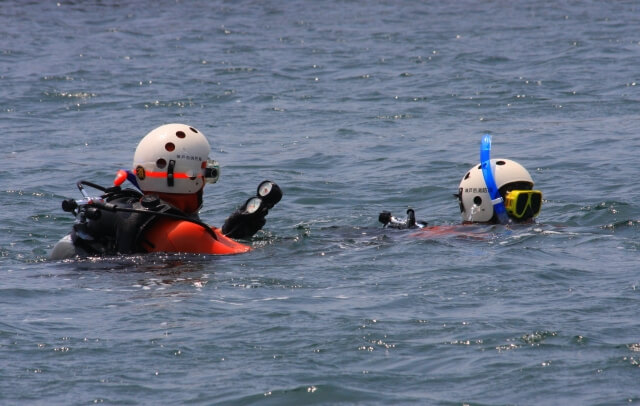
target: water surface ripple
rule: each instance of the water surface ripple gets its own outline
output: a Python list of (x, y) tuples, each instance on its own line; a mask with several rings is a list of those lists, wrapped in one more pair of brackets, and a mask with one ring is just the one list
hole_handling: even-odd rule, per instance
[[(0, 404), (274, 404), (430, 404), (439, 405), (558, 404), (609, 405), (640, 402), (640, 319), (638, 152), (640, 148), (640, 9), (635, 1), (403, 1), (151, 1), (27, 2), (8, 0), (0, 4), (0, 128), (2, 135), (0, 178)], [(206, 188), (202, 219), (217, 226), (267, 178), (278, 182), (286, 194), (252, 243), (253, 252), (233, 257), (164, 254), (54, 262), (46, 255), (74, 220), (60, 209), (61, 199), (79, 196), (74, 184), (81, 178), (108, 185), (118, 169), (129, 167), (137, 141), (155, 126), (183, 121), (204, 131), (222, 168), (221, 181)], [(471, 227), (462, 235), (425, 236), (381, 229), (376, 216), (383, 209), (402, 216), (409, 205), (434, 226), (460, 223), (458, 205), (452, 196), (466, 170), (477, 163), (480, 138), (486, 131), (493, 135), (494, 155), (516, 160), (528, 168), (546, 199), (537, 225), (517, 227)]]

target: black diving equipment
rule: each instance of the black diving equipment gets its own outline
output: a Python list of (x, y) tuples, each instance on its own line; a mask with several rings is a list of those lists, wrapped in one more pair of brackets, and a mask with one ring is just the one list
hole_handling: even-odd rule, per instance
[(505, 203), (506, 210), (509, 215), (520, 220), (525, 220), (536, 217), (540, 213), (542, 202), (542, 192), (537, 190), (512, 190), (507, 193)]
[[(118, 186), (106, 188), (88, 181), (81, 180), (76, 185), (85, 198), (79, 200), (69, 199), (62, 201), (62, 209), (73, 214), (76, 218), (71, 235), (72, 241), (90, 254), (110, 255), (119, 254), (128, 254), (140, 251), (139, 246), (144, 231), (160, 216), (190, 222), (200, 226), (215, 239), (218, 239), (214, 231), (196, 216), (189, 216), (165, 202), (155, 195), (145, 195), (133, 189), (122, 189)], [(85, 185), (103, 192), (101, 196), (95, 197), (89, 196), (84, 189)], [(113, 215), (118, 212), (131, 214), (127, 215)]]
[(225, 221), (222, 227), (223, 234), (234, 239), (245, 239), (252, 236), (266, 224), (266, 216), (271, 208), (281, 200), (282, 196), (282, 192), (278, 185), (273, 182), (267, 180), (260, 183), (257, 189), (257, 196), (251, 197), (241, 206), (232, 213)]
[(378, 221), (382, 223), (384, 228), (409, 229), (420, 229), (426, 227), (428, 223), (420, 220), (416, 220), (415, 213), (413, 209), (409, 208), (407, 211), (407, 219), (399, 219), (395, 217), (388, 211), (382, 211), (379, 215)]

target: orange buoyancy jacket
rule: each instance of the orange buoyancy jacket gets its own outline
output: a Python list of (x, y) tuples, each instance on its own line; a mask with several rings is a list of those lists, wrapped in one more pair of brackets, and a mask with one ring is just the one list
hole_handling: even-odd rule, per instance
[(199, 225), (188, 221), (169, 218), (159, 218), (156, 222), (143, 233), (141, 240), (141, 246), (149, 252), (171, 252), (192, 253), (224, 255), (244, 253), (250, 251), (250, 247), (227, 237), (217, 228), (211, 226), (212, 234)]

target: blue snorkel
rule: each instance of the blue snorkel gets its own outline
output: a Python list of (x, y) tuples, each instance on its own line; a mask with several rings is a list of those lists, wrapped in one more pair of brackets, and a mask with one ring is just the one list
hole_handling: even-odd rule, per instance
[(487, 134), (482, 137), (480, 152), (480, 158), (483, 175), (492, 204), (497, 217), (501, 224), (506, 224), (510, 221), (505, 207), (503, 199), (500, 195), (495, 181), (494, 174), (495, 171), (491, 164), (490, 158), (491, 142), (491, 135)]

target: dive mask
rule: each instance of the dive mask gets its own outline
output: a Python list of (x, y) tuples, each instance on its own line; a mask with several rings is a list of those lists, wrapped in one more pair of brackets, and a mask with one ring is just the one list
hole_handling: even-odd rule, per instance
[(220, 176), (220, 167), (218, 162), (214, 160), (208, 159), (203, 169), (203, 176), (206, 183), (216, 183)]
[(541, 210), (542, 198), (542, 192), (537, 190), (512, 190), (507, 193), (505, 203), (506, 210), (509, 215), (519, 220), (526, 220), (537, 216)]

